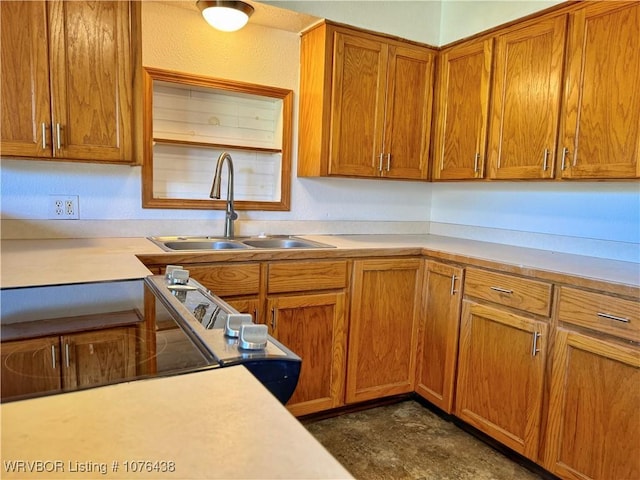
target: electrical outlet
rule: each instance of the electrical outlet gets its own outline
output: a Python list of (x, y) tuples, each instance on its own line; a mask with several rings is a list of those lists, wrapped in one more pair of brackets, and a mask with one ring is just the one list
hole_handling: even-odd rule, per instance
[(79, 219), (79, 197), (76, 195), (49, 195), (49, 219)]

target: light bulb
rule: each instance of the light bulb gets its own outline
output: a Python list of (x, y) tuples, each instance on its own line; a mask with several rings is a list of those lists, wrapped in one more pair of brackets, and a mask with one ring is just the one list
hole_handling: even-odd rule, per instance
[(208, 23), (215, 28), (222, 31), (229, 32), (235, 31), (241, 29), (248, 21), (249, 17), (254, 11), (253, 6), (240, 1), (221, 1), (223, 0), (211, 1), (200, 0), (196, 3), (201, 10), (203, 16)]

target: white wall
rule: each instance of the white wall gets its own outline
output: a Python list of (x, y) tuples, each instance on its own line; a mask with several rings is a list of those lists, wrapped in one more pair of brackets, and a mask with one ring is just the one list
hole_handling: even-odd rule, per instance
[[(247, 229), (251, 221), (271, 221), (294, 222), (294, 228), (309, 229), (295, 222), (323, 221), (328, 222), (344, 221), (349, 224), (373, 221), (420, 222), (423, 234), (427, 232), (430, 209), (430, 192), (428, 184), (414, 182), (386, 182), (378, 180), (322, 179), (299, 179), (295, 176), (297, 161), (297, 133), (299, 66), (299, 34), (251, 24), (232, 34), (218, 32), (206, 24), (192, 1), (185, 7), (148, 1), (143, 3), (143, 65), (259, 84), (275, 86), (295, 90), (292, 199), (290, 212), (239, 212), (238, 233), (257, 233)], [(155, 223), (153, 234), (177, 234), (175, 221), (213, 219), (222, 233), (224, 211), (141, 209), (141, 167), (12, 160), (3, 159), (0, 177), (2, 192), (2, 219), (43, 220), (48, 219), (48, 194), (79, 195), (80, 221), (51, 221), (40, 231), (51, 237), (71, 235), (90, 236), (95, 222), (84, 228), (82, 220), (164, 220), (165, 230), (158, 230)], [(202, 222), (205, 231), (190, 230), (189, 234), (211, 234), (211, 222)], [(12, 236), (5, 221), (3, 232), (5, 238)], [(329, 225), (324, 225), (325, 233), (338, 233)], [(129, 225), (124, 236), (137, 234)], [(149, 234), (141, 221), (139, 234)], [(20, 236), (32, 226), (30, 222), (27, 227), (20, 228)], [(306, 233), (306, 231), (285, 231), (281, 233)], [(212, 159), (212, 176), (216, 160)], [(312, 233), (324, 233), (312, 228)], [(263, 223), (258, 230), (266, 229)]]
[[(292, 196), (292, 210), (288, 212), (240, 212), (240, 232), (254, 221), (280, 229), (290, 221), (296, 230), (281, 233), (307, 233), (306, 224), (314, 224), (311, 233), (357, 233), (360, 223), (376, 230), (366, 222), (398, 222), (410, 231), (426, 231), (634, 261), (640, 261), (638, 237), (640, 231), (638, 182), (588, 182), (456, 183), (428, 184), (412, 182), (336, 179), (298, 179), (295, 175), (297, 145), (294, 145)], [(105, 220), (118, 221), (115, 231), (118, 235), (177, 234), (176, 228), (193, 228), (184, 234), (209, 233), (212, 225), (222, 231), (222, 211), (142, 210), (140, 195), (140, 168), (3, 160), (1, 169), (2, 217), (17, 219), (22, 228), (12, 230), (18, 235), (77, 236), (112, 235), (115, 229), (104, 229)], [(250, 24), (236, 34), (221, 34), (208, 27), (195, 10), (145, 1), (143, 8), (144, 43), (143, 62), (150, 65), (293, 89), (297, 106), (299, 42), (298, 34)], [(461, 2), (446, 0), (442, 3), (442, 31), (432, 24), (433, 16), (423, 20), (418, 13), (422, 7), (432, 13), (437, 9), (433, 2), (399, 2), (387, 0), (379, 2), (272, 2), (304, 7), (305, 13), (324, 15), (335, 20), (431, 43), (445, 42), (529, 13), (555, 2)], [(94, 221), (46, 221), (48, 194), (80, 194), (80, 217)], [(3, 237), (11, 236), (4, 222)], [(424, 30), (427, 38), (414, 38)], [(392, 28), (377, 28), (387, 22)], [(294, 139), (297, 135), (297, 120), (294, 125)]]
[(455, 236), (565, 252), (607, 257), (620, 260), (640, 262), (640, 185), (636, 182), (590, 182), (534, 183), (530, 182), (484, 183), (467, 183), (435, 184), (432, 190), (431, 233)]
[[(638, 182), (531, 182), (509, 183), (492, 182), (483, 184), (473, 183), (435, 184), (432, 189), (431, 232), (484, 240), (496, 240), (505, 243), (640, 262), (640, 188)], [(443, 45), (563, 2), (556, 0), (486, 1), (482, 0), (442, 0), (440, 44)]]
[(442, 0), (439, 42), (438, 45), (444, 45), (459, 39), (471, 36), (487, 29), (525, 16), (563, 2), (565, 0), (519, 0), (515, 1), (501, 0)]
[(282, 0), (262, 2), (270, 5), (316, 16), (339, 22), (436, 46), (439, 45), (440, 37), (441, 5), (440, 0), (336, 0), (319, 1), (313, 0)]

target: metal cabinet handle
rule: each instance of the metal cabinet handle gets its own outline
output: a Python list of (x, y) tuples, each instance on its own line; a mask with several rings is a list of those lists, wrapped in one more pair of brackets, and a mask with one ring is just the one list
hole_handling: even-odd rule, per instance
[(512, 294), (513, 292), (512, 290), (506, 289), (499, 287), (491, 286), (490, 289), (501, 293)]
[(601, 312), (598, 312), (597, 315), (599, 317), (612, 320), (627, 323), (631, 322), (628, 318), (620, 317), (613, 315)]
[(549, 149), (545, 148), (544, 150), (543, 157), (543, 171), (545, 171), (548, 169), (548, 165)]
[(66, 368), (69, 368), (70, 366), (70, 356), (69, 351), (70, 351), (68, 343), (65, 343), (65, 360)]
[(258, 312), (257, 308), (255, 308), (253, 314), (254, 312), (254, 320), (257, 324), (258, 320)]
[(388, 153), (387, 156), (387, 162), (386, 171), (389, 172), (390, 170), (391, 157), (391, 153)]
[(451, 284), (450, 295), (453, 296), (456, 292), (457, 294), (458, 290), (455, 290), (455, 284), (457, 277), (454, 275), (452, 275), (451, 278)]
[(271, 313), (271, 323), (272, 331), (275, 331), (277, 324), (276, 317), (276, 313), (275, 308), (272, 308)]
[(56, 369), (56, 358), (55, 345), (51, 345), (52, 366), (53, 369)]
[(379, 164), (378, 169), (381, 173), (383, 169), (382, 164), (383, 166), (383, 159), (384, 153), (381, 152), (379, 155)]
[(538, 347), (538, 339), (540, 338), (541, 334), (542, 333), (537, 332), (533, 332), (532, 352), (531, 352), (533, 357), (535, 357), (537, 353), (541, 352), (540, 351)]
[(562, 151), (561, 166), (561, 170), (564, 171), (566, 167), (566, 156), (567, 156), (569, 152), (568, 148), (564, 147)]
[(57, 150), (60, 150), (61, 148), (62, 143), (61, 140), (61, 125), (60, 123), (56, 123), (56, 134)]
[(46, 135), (47, 126), (45, 122), (42, 122), (41, 126), (42, 140), (42, 149), (46, 149), (47, 148), (47, 144)]
[(478, 173), (479, 162), (480, 158), (480, 153), (476, 153), (474, 159), (474, 173)]

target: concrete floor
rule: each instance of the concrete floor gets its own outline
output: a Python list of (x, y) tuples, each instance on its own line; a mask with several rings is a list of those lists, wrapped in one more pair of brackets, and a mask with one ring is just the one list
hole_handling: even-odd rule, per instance
[(355, 478), (364, 480), (401, 479), (427, 480), (539, 480), (543, 478), (508, 458), (475, 437), (437, 415), (416, 401), (409, 400), (394, 404), (383, 406), (322, 420), (305, 422), (307, 428), (342, 464)]

